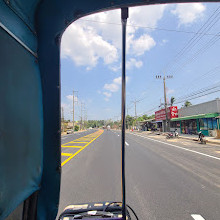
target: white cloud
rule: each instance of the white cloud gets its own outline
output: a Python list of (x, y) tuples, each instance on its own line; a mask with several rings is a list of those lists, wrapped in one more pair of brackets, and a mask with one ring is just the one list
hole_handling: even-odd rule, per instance
[[(71, 101), (73, 101), (73, 95), (67, 95), (66, 98)], [(78, 98), (75, 96), (74, 97), (74, 101), (77, 102), (78, 102)]]
[(112, 96), (112, 93), (108, 92), (103, 92), (104, 95), (109, 98), (110, 97)]
[(153, 5), (137, 7), (133, 7), (129, 9), (129, 18), (128, 25), (130, 24), (140, 26), (152, 27), (156, 27), (158, 22), (162, 17), (165, 10), (165, 9), (170, 6), (163, 4), (165, 5)]
[(120, 85), (121, 83), (122, 77), (118, 77), (114, 79), (113, 82), (114, 83)]
[(178, 17), (179, 21), (179, 25), (187, 25), (192, 23), (203, 17), (204, 12), (206, 9), (205, 5), (201, 3), (184, 3), (182, 4), (177, 4), (177, 5), (175, 9), (176, 10), (172, 10), (172, 13)]
[(88, 70), (97, 65), (99, 59), (103, 60), (105, 64), (110, 64), (118, 60), (118, 56), (117, 49), (113, 45), (108, 42), (104, 40), (102, 36), (98, 35), (94, 29), (89, 27), (90, 26), (85, 27), (75, 23), (68, 28), (64, 34), (62, 39), (61, 50), (61, 55), (64, 59), (68, 57), (72, 59), (77, 66), (84, 66), (82, 65), (88, 66), (87, 68)]
[(117, 92), (119, 89), (119, 85), (115, 83), (109, 83), (111, 84), (106, 84), (104, 85), (104, 89), (109, 91), (112, 92)]
[[(118, 78), (113, 79), (113, 82), (109, 84), (105, 84), (103, 88), (106, 90), (110, 91), (111, 92), (117, 92), (119, 90), (121, 83), (121, 77), (116, 77)], [(128, 82), (130, 78), (128, 77), (126, 77), (126, 81)]]
[(118, 65), (111, 66), (109, 67), (112, 71), (116, 72), (120, 70), (121, 68), (121, 63), (120, 65), (116, 66)]
[(129, 70), (134, 68), (132, 67), (141, 68), (143, 66), (143, 62), (141, 61), (137, 61), (136, 59), (132, 58), (131, 58), (126, 62), (128, 63), (126, 63), (128, 71)]
[[(114, 71), (118, 70), (118, 65), (114, 65), (118, 60), (121, 48), (121, 20), (120, 9), (95, 14), (82, 18), (70, 25), (63, 35), (61, 45), (61, 58), (70, 58), (78, 66), (86, 66), (86, 70), (89, 70), (95, 67), (99, 61), (103, 61), (106, 66), (110, 64), (110, 68)], [(155, 6), (150, 6), (132, 7), (129, 11), (129, 17), (127, 31), (127, 45), (128, 53), (134, 50), (133, 55), (141, 55), (150, 50), (154, 46), (156, 45), (152, 37), (151, 37), (145, 33), (153, 30), (150, 29), (142, 29), (145, 34), (137, 38), (137, 31), (141, 28), (128, 25), (145, 26), (152, 26), (156, 27), (159, 20), (163, 17), (164, 10), (169, 6), (165, 5), (157, 5)]]
[(166, 88), (168, 96), (169, 94), (173, 94), (175, 91), (175, 90), (167, 88)]
[(132, 48), (131, 46), (132, 50), (131, 53), (136, 55), (137, 56), (143, 55), (146, 51), (148, 51), (153, 47), (157, 44), (156, 43), (153, 38), (148, 35), (149, 34), (145, 34), (141, 36), (137, 39), (132, 42)]

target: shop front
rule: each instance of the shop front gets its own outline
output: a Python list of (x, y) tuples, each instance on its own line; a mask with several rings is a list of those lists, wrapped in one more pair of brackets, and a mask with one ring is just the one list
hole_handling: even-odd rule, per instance
[(218, 116), (219, 118), (220, 113), (210, 113), (206, 114), (202, 114), (189, 116), (176, 118), (171, 119), (171, 123), (173, 126), (174, 128), (179, 122), (179, 125), (180, 133), (185, 134), (197, 135), (200, 131), (206, 136), (216, 136), (216, 134), (218, 127), (219, 121)]
[[(160, 131), (165, 131), (166, 129), (166, 113), (165, 109), (161, 109), (161, 110), (155, 112), (155, 119), (157, 124), (157, 128), (158, 127)], [(179, 117), (178, 116), (178, 111), (177, 106), (170, 106), (172, 107), (167, 107), (167, 114), (168, 124), (170, 120), (170, 119), (175, 118)]]

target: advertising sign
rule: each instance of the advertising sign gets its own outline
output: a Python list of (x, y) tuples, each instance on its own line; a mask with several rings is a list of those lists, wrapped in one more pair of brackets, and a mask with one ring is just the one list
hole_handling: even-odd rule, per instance
[(171, 106), (170, 108), (169, 106), (170, 118), (178, 118), (178, 111), (177, 106)]
[[(178, 116), (178, 111), (177, 106), (172, 106), (167, 108), (167, 113), (168, 119), (175, 118), (179, 117)], [(166, 120), (166, 118), (165, 109), (161, 109), (161, 110), (155, 112), (155, 120), (158, 121)]]

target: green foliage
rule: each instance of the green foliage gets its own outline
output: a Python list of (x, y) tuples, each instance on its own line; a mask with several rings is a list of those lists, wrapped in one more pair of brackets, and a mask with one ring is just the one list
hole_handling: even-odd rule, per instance
[(185, 100), (184, 107), (192, 106), (191, 105), (193, 104), (191, 102), (187, 100), (186, 102)]
[(133, 126), (133, 124), (135, 120), (135, 118), (129, 115), (127, 115), (126, 118), (126, 126), (127, 128)]
[(175, 101), (175, 97), (172, 96), (170, 101), (171, 105), (172, 107)]
[(79, 126), (77, 125), (74, 126), (74, 131), (78, 131), (79, 130)]
[(101, 127), (105, 125), (105, 121), (103, 120), (88, 120), (87, 124), (87, 128), (93, 127), (91, 128), (100, 127)]
[[(133, 117), (129, 115), (127, 115), (126, 118), (126, 128), (130, 128), (136, 124), (135, 121), (136, 121), (135, 117)], [(155, 118), (155, 115), (154, 114), (150, 116), (147, 116), (146, 114), (144, 115), (143, 115), (137, 118), (137, 121), (142, 121)]]

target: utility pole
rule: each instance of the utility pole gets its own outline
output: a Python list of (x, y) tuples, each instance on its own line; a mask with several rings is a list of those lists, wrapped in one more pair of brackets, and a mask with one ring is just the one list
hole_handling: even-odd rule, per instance
[[(164, 72), (163, 82), (164, 86), (164, 98), (165, 114), (166, 118), (165, 127), (165, 131), (169, 131), (170, 130), (169, 125), (168, 114), (167, 109), (167, 105), (166, 90), (166, 78), (169, 79), (174, 77), (172, 75), (168, 75), (166, 76)], [(162, 78), (161, 75), (156, 75), (156, 79), (160, 79)]]
[(136, 129), (137, 127), (137, 115), (136, 104), (142, 100), (136, 100), (135, 98), (135, 101), (133, 101), (135, 109), (135, 119)]
[(74, 91), (73, 89), (73, 130), (74, 132), (75, 124), (74, 114), (75, 112), (74, 113), (75, 108), (75, 93), (79, 92), (78, 91)]
[(84, 127), (88, 126), (87, 125), (87, 109), (85, 104), (84, 106)]
[(84, 108), (84, 104), (85, 103), (81, 102), (81, 117), (80, 115), (81, 121), (81, 130), (84, 128), (83, 123), (83, 116)]
[(164, 96), (165, 110), (166, 119), (165, 128), (166, 131), (169, 131), (168, 120), (167, 110), (167, 106), (166, 91), (166, 84), (165, 73), (164, 76), (163, 80), (164, 84)]
[(62, 130), (64, 133), (64, 108), (62, 106), (62, 113), (61, 120)]

